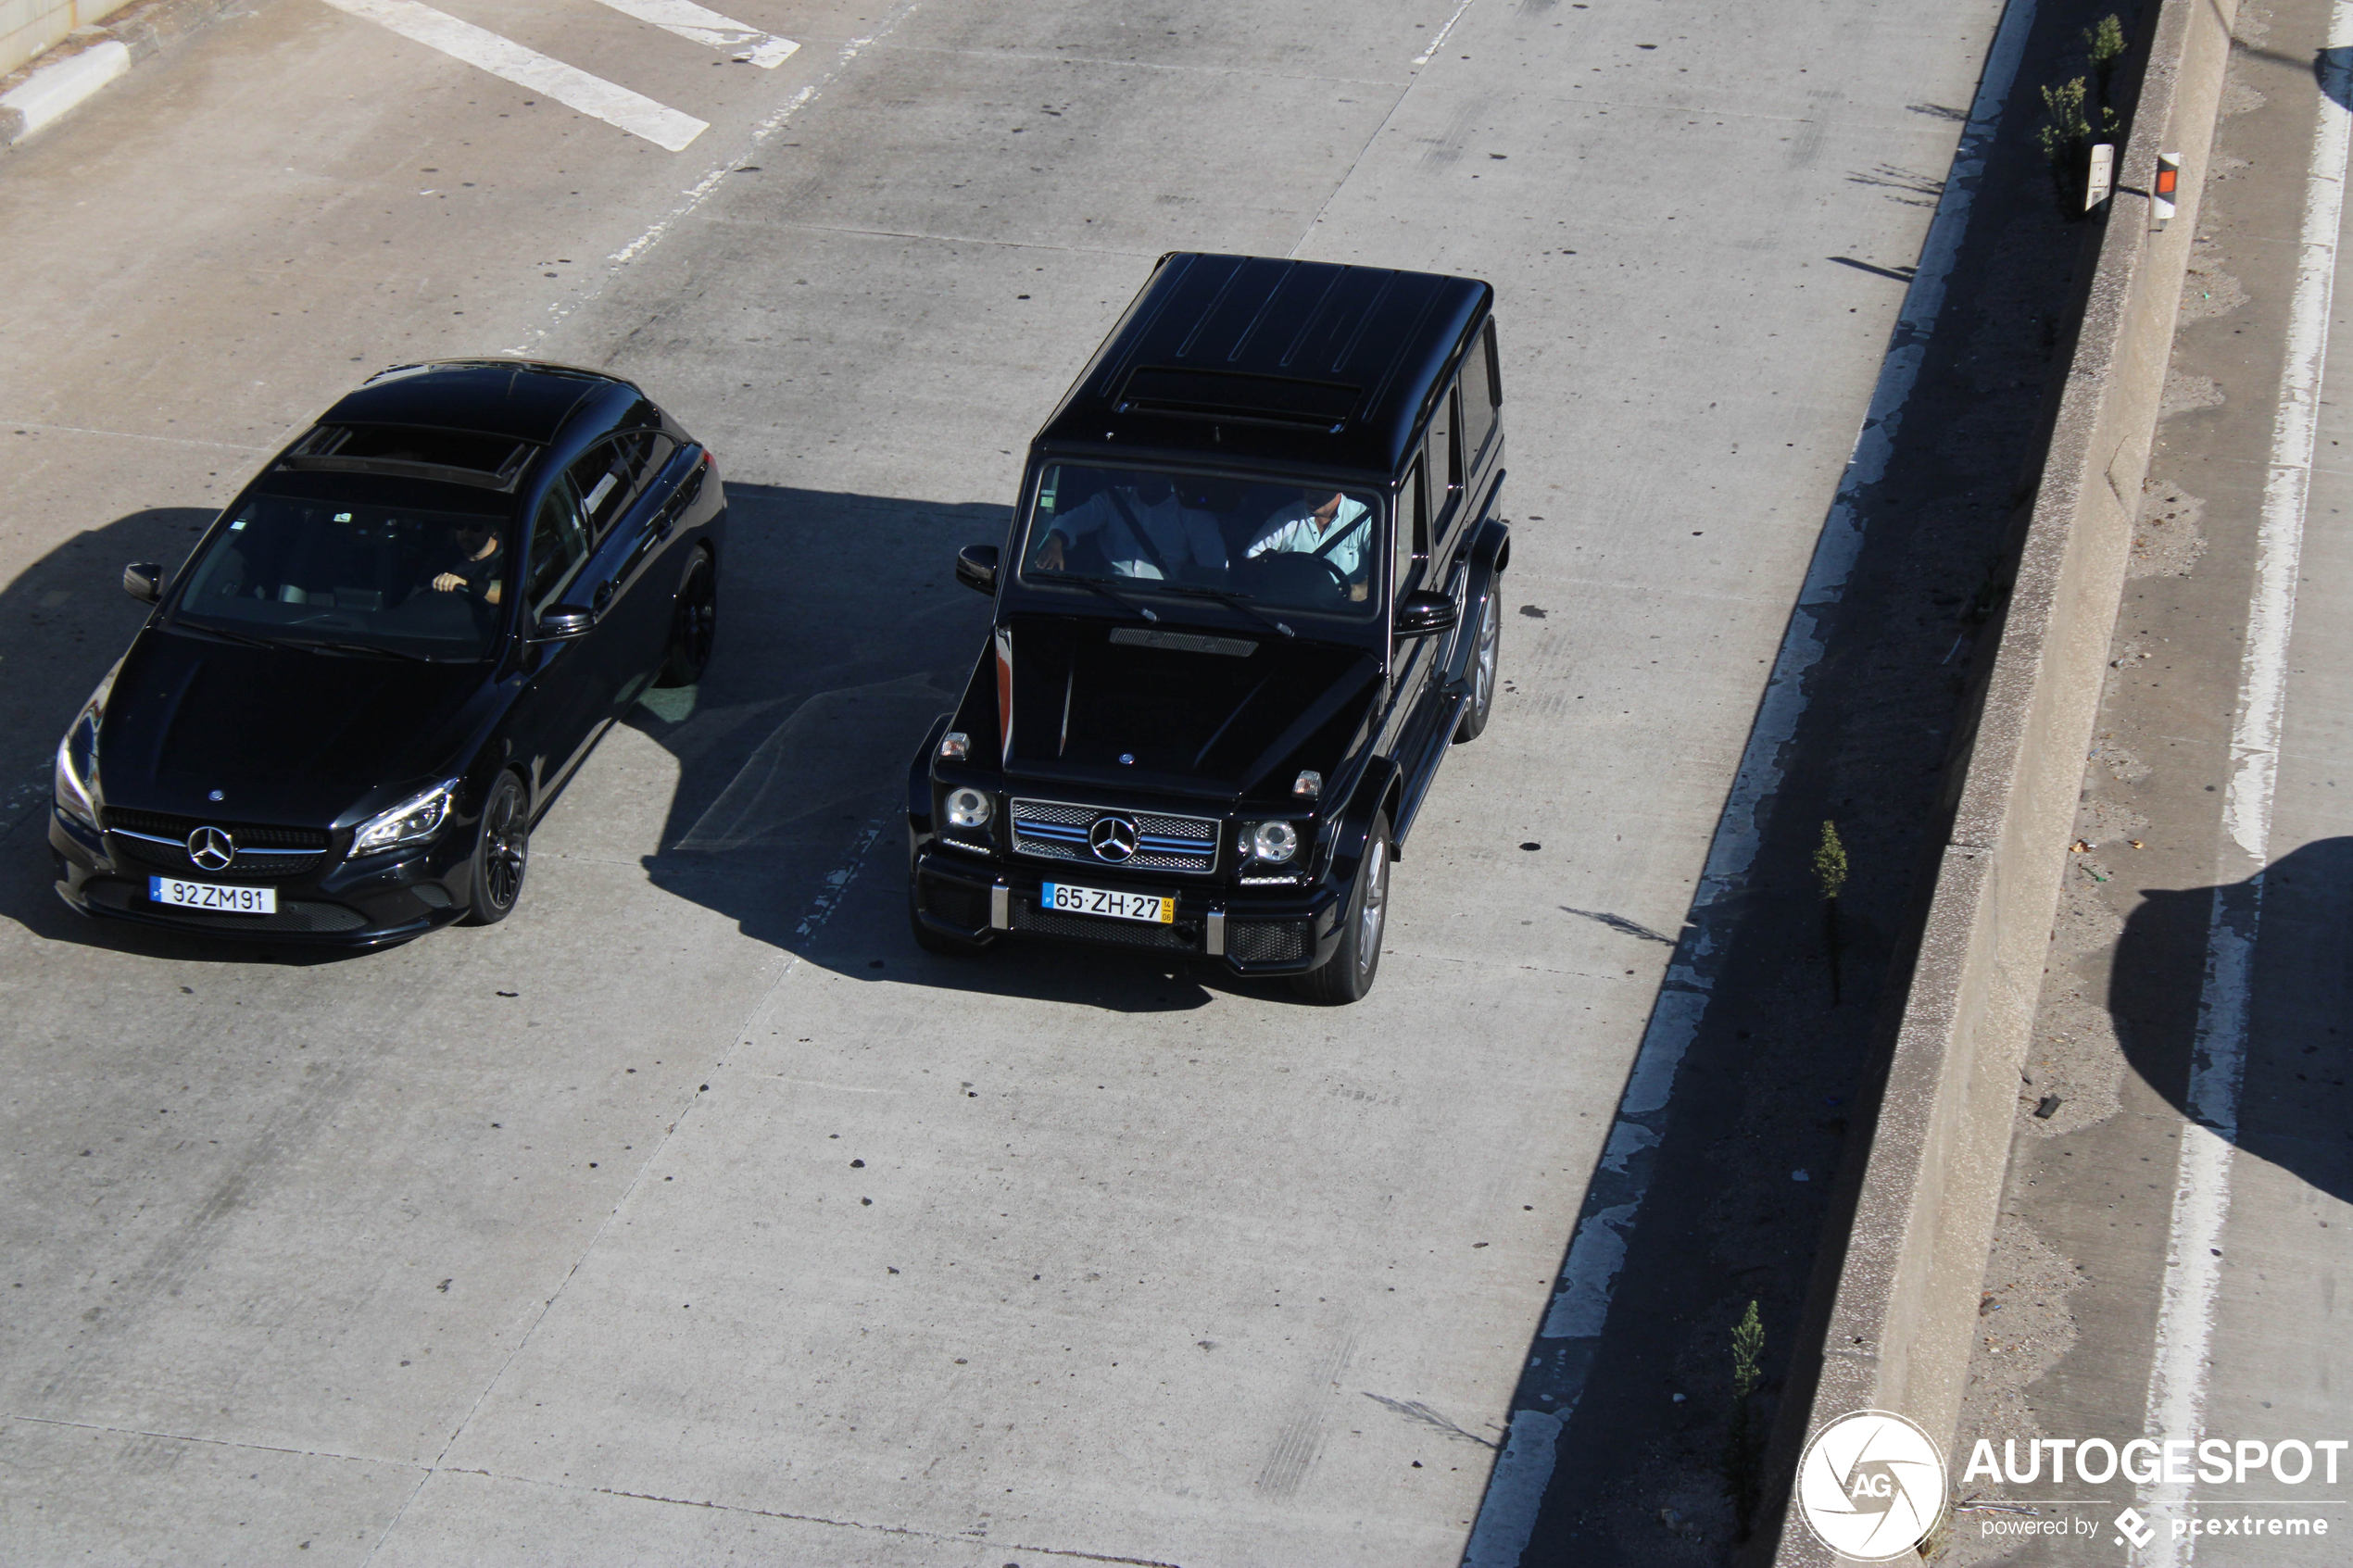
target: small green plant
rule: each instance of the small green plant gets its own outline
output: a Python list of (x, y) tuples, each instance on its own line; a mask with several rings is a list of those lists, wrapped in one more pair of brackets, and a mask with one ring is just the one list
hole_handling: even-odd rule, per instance
[(2126, 41), (2120, 16), (2112, 13), (2104, 17), (2092, 28), (2083, 30), (2081, 35), (2086, 48), (2105, 121), (2111, 130), (2114, 124), (2111, 86), (2116, 69), (2126, 48)]
[(1848, 879), (1849, 866), (1846, 853), (1833, 822), (1824, 821), (1821, 836), (1813, 854), (1812, 868), (1824, 901), (1824, 933), (1833, 1007), (1842, 1002), (1842, 966), (1843, 944), (1839, 917), (1839, 897)]
[(1833, 821), (1823, 822), (1821, 836), (1813, 857), (1813, 869), (1824, 898), (1835, 902), (1848, 879), (1849, 868), (1846, 855)]
[[(2044, 122), (2035, 130), (2036, 140), (2048, 164), (2056, 199), (2063, 216), (2070, 220), (2081, 217), (2094, 128), (2085, 106), (2091, 84), (2085, 77), (2076, 77), (2057, 85), (2040, 88), (2046, 111)], [(2113, 122), (2112, 111), (2102, 108), (2103, 119)]]
[(1756, 1301), (1752, 1299), (1731, 1335), (1732, 1401), (1728, 1421), (1723, 1459), (1725, 1488), (1734, 1510), (1736, 1539), (1746, 1540), (1751, 1534), (1761, 1488), (1764, 1430), (1753, 1397), (1761, 1380), (1759, 1362), (1765, 1336)]

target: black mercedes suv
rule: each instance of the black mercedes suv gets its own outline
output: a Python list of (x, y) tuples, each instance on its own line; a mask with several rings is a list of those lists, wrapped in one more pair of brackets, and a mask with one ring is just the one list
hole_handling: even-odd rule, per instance
[(597, 372), (516, 359), (399, 366), (345, 396), (265, 468), (220, 515), (170, 581), (152, 563), (127, 568), (125, 588), (157, 608), (58, 745), (49, 833), (59, 895), (82, 913), (224, 935), (365, 947), (401, 940), (458, 919), (502, 920), (522, 893), (530, 829), (599, 737), (649, 684), (693, 684), (711, 653), (725, 501), (712, 456), (631, 383)]
[(1389, 877), (1450, 746), (1485, 729), (1496, 691), (1500, 589), (1510, 542), (1499, 512), (1504, 447), (1491, 287), (1478, 280), (1289, 260), (1185, 254), (1166, 257), (1032, 445), (1008, 542), (963, 548), (957, 575), (996, 600), (992, 631), (956, 710), (936, 721), (909, 772), (910, 917), (915, 941), (931, 951), (975, 952), (1010, 935), (1097, 943), (1215, 959), (1241, 972), (1290, 974), (1314, 999), (1347, 1003), (1366, 994), (1378, 971)]

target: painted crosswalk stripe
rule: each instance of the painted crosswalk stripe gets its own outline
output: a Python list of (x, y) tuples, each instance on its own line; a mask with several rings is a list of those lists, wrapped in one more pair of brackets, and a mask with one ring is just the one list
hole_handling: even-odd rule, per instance
[(414, 0), (326, 0), (327, 4), (643, 138), (673, 152), (683, 149), (708, 127), (707, 123)]
[(611, 8), (686, 39), (725, 52), (764, 69), (774, 69), (799, 50), (799, 43), (773, 35), (686, 0), (599, 0)]

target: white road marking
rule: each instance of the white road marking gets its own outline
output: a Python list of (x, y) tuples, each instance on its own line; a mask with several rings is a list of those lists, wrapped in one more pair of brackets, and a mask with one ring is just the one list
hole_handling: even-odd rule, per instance
[(1412, 60), (1411, 64), (1416, 68), (1427, 65), (1444, 43), (1471, 4), (1471, 0), (1460, 0), (1453, 13), (1432, 39), (1428, 49)]
[(709, 127), (707, 123), (414, 0), (324, 0), (329, 5), (638, 136), (673, 152), (682, 150)]
[(1652, 1177), (1652, 1159), (1677, 1071), (1705, 1014), (1717, 967), (1730, 937), (1732, 912), (1768, 825), (1768, 809), (1782, 780), (1781, 758), (1806, 709), (1805, 680), (1824, 652), (1822, 622), (1841, 597), (1862, 542), (1859, 493), (1883, 476), (1903, 413), (1937, 322), (1978, 185), (2035, 15), (2036, 0), (2010, 0), (1993, 43), (1972, 109), (1892, 337), (1872, 400), (1820, 537), (1714, 839), (1688, 922), (1692, 929), (1667, 973), (1545, 1321), (1521, 1397), (1550, 1399), (1551, 1409), (1517, 1409), (1464, 1558), (1463, 1568), (1512, 1568), (1520, 1562), (1554, 1465), (1556, 1438), (1581, 1398), (1629, 1242)]
[[(2183, 1129), (2164, 1285), (2145, 1406), (2145, 1431), (2156, 1438), (2202, 1436), (2206, 1382), (2221, 1272), (2220, 1249), (2231, 1203), (2230, 1186), (2246, 1042), (2251, 971), (2259, 929), (2307, 494), (2313, 466), (2352, 122), (2342, 107), (2353, 80), (2339, 52), (2353, 46), (2353, 0), (2339, 0), (2333, 10), (2309, 169), (2271, 449), (2259, 524), (2258, 557), (2231, 746), (2233, 768), (2221, 822), (2228, 843), (2218, 847), (2206, 967), (2186, 1098), (2191, 1120)], [(2137, 1559), (2151, 1568), (2189, 1568), (2196, 1541), (2175, 1538), (2160, 1524), (2158, 1535)], [(2162, 1519), (2190, 1501), (2188, 1484), (2159, 1485), (2144, 1489), (2145, 1506)]]
[(774, 69), (799, 50), (799, 44), (756, 29), (686, 0), (598, 0), (603, 5), (693, 42), (729, 53), (763, 69)]

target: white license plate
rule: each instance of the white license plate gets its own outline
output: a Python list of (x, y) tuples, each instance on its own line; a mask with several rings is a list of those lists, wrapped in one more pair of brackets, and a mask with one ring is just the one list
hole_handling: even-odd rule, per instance
[(216, 912), (265, 915), (277, 913), (276, 889), (267, 886), (240, 886), (188, 882), (167, 877), (150, 876), (149, 898), (152, 903)]
[(1154, 896), (1048, 883), (1041, 885), (1040, 907), (1057, 911), (1087, 914), (1173, 925), (1176, 900), (1171, 897)]

